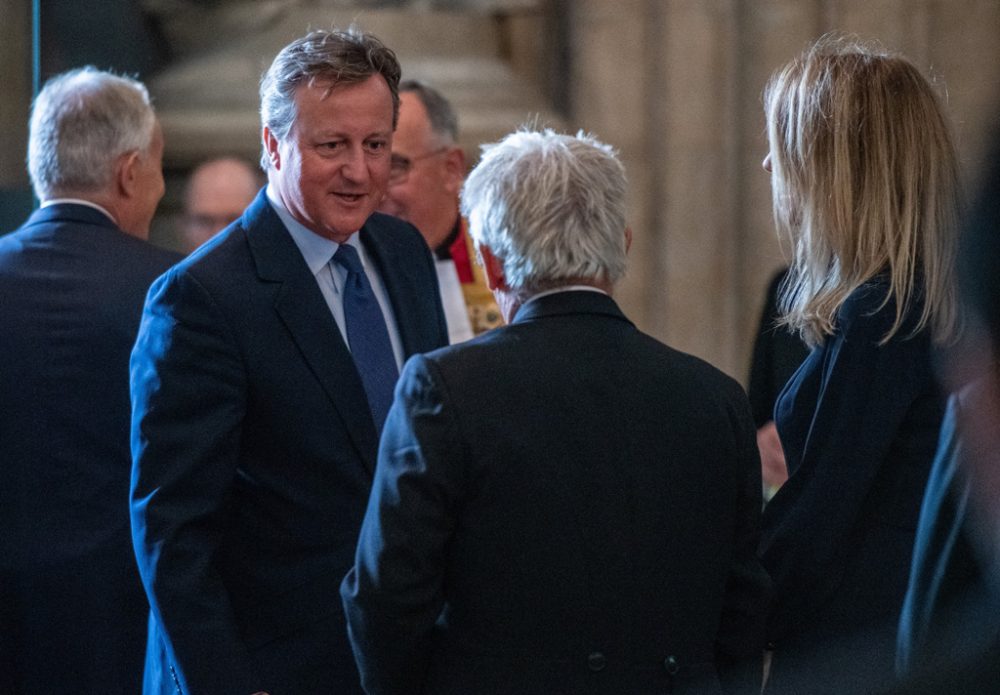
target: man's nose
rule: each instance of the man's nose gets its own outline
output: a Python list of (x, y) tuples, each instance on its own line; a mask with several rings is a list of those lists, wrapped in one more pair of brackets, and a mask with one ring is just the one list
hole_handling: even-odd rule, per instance
[(344, 156), (341, 168), (343, 175), (349, 180), (356, 182), (362, 182), (367, 180), (369, 172), (366, 154), (363, 147), (359, 145), (348, 149)]

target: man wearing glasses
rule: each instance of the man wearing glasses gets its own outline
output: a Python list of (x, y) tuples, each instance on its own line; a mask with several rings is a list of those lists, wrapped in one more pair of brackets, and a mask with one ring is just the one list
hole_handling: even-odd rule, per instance
[(398, 126), (394, 135), (390, 182), (380, 210), (408, 221), (418, 228), (436, 257), (436, 266), (447, 323), (450, 343), (454, 344), (502, 324), (502, 317), (493, 297), (486, 285), (482, 270), (475, 261), (465, 222), (459, 213), (458, 198), (466, 170), (464, 151), (457, 143), (458, 129), (457, 118), (451, 105), (440, 92), (421, 82), (411, 80), (400, 83), (400, 110)]

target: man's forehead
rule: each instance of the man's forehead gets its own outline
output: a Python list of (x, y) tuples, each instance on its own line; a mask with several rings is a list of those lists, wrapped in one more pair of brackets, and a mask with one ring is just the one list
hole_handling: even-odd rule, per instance
[(404, 92), (400, 94), (400, 121), (403, 122), (404, 120), (413, 126), (419, 126), (430, 130), (430, 120), (426, 107), (418, 95), (414, 92)]
[(296, 96), (306, 92), (322, 101), (345, 91), (377, 83), (385, 87), (386, 93), (391, 96), (391, 91), (384, 77), (378, 73), (373, 73), (359, 79), (341, 80), (334, 76), (317, 75), (301, 82), (295, 89)]
[(403, 148), (419, 148), (424, 146), (434, 137), (425, 108), (417, 95), (411, 92), (405, 92), (401, 94), (399, 122), (397, 126), (394, 145)]
[[(384, 95), (380, 94), (380, 89), (368, 80), (346, 83), (341, 82), (331, 85), (320, 83), (314, 85), (302, 84), (295, 88), (295, 100), (298, 112), (295, 122), (300, 121), (305, 113), (320, 115), (323, 119), (334, 117), (350, 120), (355, 116), (369, 119), (376, 115), (380, 120), (384, 116), (387, 122), (387, 126), (391, 131), (393, 114), (392, 95), (382, 76), (372, 76), (380, 79), (384, 87)], [(340, 108), (342, 98), (351, 99), (350, 103), (344, 102)], [(374, 114), (372, 108), (379, 112)]]

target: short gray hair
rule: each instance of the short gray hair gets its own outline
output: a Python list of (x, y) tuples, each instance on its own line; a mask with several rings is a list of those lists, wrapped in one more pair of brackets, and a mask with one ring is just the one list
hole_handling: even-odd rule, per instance
[(469, 231), (476, 242), (485, 246), (502, 262), (506, 282), (513, 291), (524, 296), (578, 279), (602, 280), (614, 284), (624, 276), (626, 265), (626, 174), (613, 148), (580, 131), (576, 136), (523, 129), (494, 144), (483, 146), (482, 159), (467, 178), (461, 194), (461, 211), (469, 220)]
[(155, 123), (155, 116), (146, 87), (136, 80), (87, 66), (55, 76), (46, 83), (33, 102), (29, 127), (28, 168), (36, 196), (43, 200), (70, 193), (99, 191), (110, 185), (114, 175), (114, 162), (120, 155), (132, 151), (147, 152), (151, 144)]
[(459, 135), (458, 119), (454, 108), (445, 96), (435, 88), (422, 81), (410, 79), (400, 83), (399, 89), (400, 93), (413, 93), (420, 101), (426, 110), (430, 127), (433, 133), (449, 145), (457, 142)]
[[(299, 86), (323, 82), (331, 86), (360, 83), (379, 73), (386, 80), (392, 96), (393, 108), (393, 129), (397, 124), (399, 99), (398, 91), (401, 69), (394, 52), (373, 35), (363, 32), (353, 25), (346, 30), (315, 30), (295, 40), (282, 49), (262, 77), (260, 88), (260, 107), (261, 121), (280, 142), (285, 140), (296, 118), (295, 94)], [(261, 166), (266, 172), (271, 164), (265, 148), (261, 156)]]

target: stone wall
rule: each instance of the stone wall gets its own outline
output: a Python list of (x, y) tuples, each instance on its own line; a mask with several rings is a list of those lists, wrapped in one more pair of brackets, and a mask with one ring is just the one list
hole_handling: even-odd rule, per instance
[(745, 382), (753, 336), (768, 279), (784, 262), (772, 225), (769, 180), (759, 165), (766, 153), (761, 93), (769, 74), (802, 50), (809, 41), (829, 31), (850, 32), (901, 51), (942, 84), (949, 102), (966, 176), (972, 181), (981, 164), (992, 126), (997, 121), (1000, 78), (1000, 3), (996, 0), (580, 0), (572, 5), (572, 126), (587, 128), (621, 149), (631, 180), (631, 211), (635, 238), (630, 275), (620, 292), (622, 303), (641, 328), (681, 349), (697, 354)]
[[(496, 138), (496, 123), (522, 123), (532, 100), (520, 98), (509, 115), (498, 100), (535, 90), (542, 98), (531, 110), (551, 108), (567, 129), (585, 128), (620, 149), (629, 174), (631, 219), (634, 235), (630, 272), (618, 295), (624, 307), (642, 329), (675, 346), (705, 358), (741, 380), (745, 379), (751, 343), (768, 278), (783, 262), (771, 219), (769, 181), (759, 165), (766, 152), (760, 93), (770, 73), (826, 31), (852, 32), (902, 51), (945, 86), (967, 176), (971, 181), (982, 162), (989, 132), (1000, 111), (1000, 0), (497, 0), (490, 9), (505, 9), (493, 25), (496, 40), (475, 39), (476, 46), (499, 46), (487, 56), (455, 56), (452, 48), (485, 28), (470, 17), (422, 16), (407, 22), (401, 35), (369, 13), (354, 13), (397, 40), (408, 71), (425, 77), (451, 80), (446, 91), (459, 105), (467, 136)], [(254, 157), (257, 151), (256, 78), (277, 47), (311, 23), (321, 27), (339, 18), (347, 1), (246, 3), (245, 27), (265, 26), (266, 33), (241, 32), (238, 40), (178, 42), (173, 48), (180, 59), (150, 80), (169, 133), (166, 156), (170, 185), (161, 213), (170, 216), (186, 167), (218, 146)], [(0, 114), (6, 135), (0, 155), (0, 186), (26, 186), (23, 164), (30, 73), (29, 0), (4, 0), (0, 70), (6, 90)], [(215, 123), (216, 135), (184, 139), (185, 123)], [(216, 37), (226, 35), (219, 26), (202, 26)], [(177, 104), (189, 108), (176, 119), (172, 114)], [(474, 156), (477, 142), (464, 142)], [(279, 13), (265, 22), (267, 8)]]
[(0, 98), (0, 132), (4, 133), (0, 141), (0, 235), (18, 226), (31, 207), (30, 186), (24, 163), (27, 145), (27, 121), (30, 107), (32, 66), (31, 57), (31, 7), (25, 0), (2, 0), (0, 7), (3, 19), (0, 23), (0, 82), (3, 86), (3, 94)]

